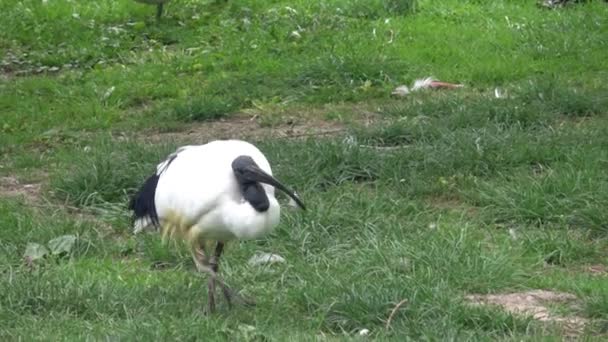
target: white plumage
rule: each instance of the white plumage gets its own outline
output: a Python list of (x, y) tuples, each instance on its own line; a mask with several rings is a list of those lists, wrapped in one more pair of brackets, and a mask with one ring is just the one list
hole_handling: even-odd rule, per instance
[[(303, 208), (303, 204), (295, 194), (272, 177), (272, 171), (268, 161), (258, 148), (248, 142), (236, 140), (212, 141), (201, 146), (185, 146), (180, 148), (157, 166), (156, 173), (148, 179), (131, 203), (131, 208), (135, 214), (134, 232), (138, 232), (147, 227), (159, 227), (164, 236), (181, 237), (190, 244), (194, 260), (199, 271), (210, 273), (209, 296), (209, 312), (214, 310), (213, 290), (216, 279), (222, 287), (225, 296), (229, 302), (233, 294), (217, 276), (218, 260), (225, 242), (236, 239), (248, 239), (257, 238), (271, 231), (279, 223), (280, 207), (275, 197), (275, 186), (284, 191)], [(206, 247), (209, 241), (217, 241), (216, 253), (210, 257)]]
[(280, 206), (274, 196), (274, 187), (266, 184), (262, 185), (269, 199), (270, 206), (267, 212), (258, 212), (242, 197), (231, 166), (232, 161), (240, 155), (249, 155), (263, 171), (272, 176), (270, 165), (262, 153), (254, 146), (247, 142), (231, 140), (232, 141), (215, 141), (205, 145), (183, 147), (176, 158), (160, 177), (157, 187), (155, 199), (157, 213), (162, 223), (167, 220), (169, 224), (180, 224), (193, 229), (192, 233), (210, 240), (222, 241), (257, 238), (267, 233), (279, 223)]

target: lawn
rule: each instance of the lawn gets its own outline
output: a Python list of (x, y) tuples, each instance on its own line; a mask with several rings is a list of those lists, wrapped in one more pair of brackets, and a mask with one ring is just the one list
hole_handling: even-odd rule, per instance
[[(540, 8), (533, 0), (418, 0), (327, 0), (321, 1), (175, 0), (166, 5), (163, 18), (157, 22), (154, 7), (127, 0), (3, 0), (0, 4), (0, 230), (0, 340), (345, 340), (356, 338), (383, 340), (528, 340), (574, 338), (602, 340), (608, 333), (608, 83), (608, 5), (600, 0), (555, 9)], [(182, 144), (200, 144), (218, 138), (242, 138), (253, 142), (266, 154), (278, 179), (296, 189), (309, 208), (304, 213), (284, 205), (280, 226), (265, 239), (230, 243), (220, 269), (229, 285), (256, 299), (257, 306), (228, 306), (220, 299), (217, 314), (203, 315), (207, 279), (198, 275), (187, 250), (177, 242), (163, 243), (156, 234), (132, 234), (128, 200), (157, 163)], [(497, 305), (473, 305), (470, 295), (499, 295), (540, 290), (571, 296), (569, 300), (544, 300), (545, 320), (530, 312), (517, 314)], [(400, 98), (390, 95), (394, 88), (428, 76), (465, 85), (459, 89), (419, 91)], [(260, 252), (280, 254), (286, 262), (263, 266), (249, 265), (248, 259)], [(28, 259), (34, 245), (50, 251), (44, 258)], [(72, 235), (76, 239), (60, 251), (55, 242)]]

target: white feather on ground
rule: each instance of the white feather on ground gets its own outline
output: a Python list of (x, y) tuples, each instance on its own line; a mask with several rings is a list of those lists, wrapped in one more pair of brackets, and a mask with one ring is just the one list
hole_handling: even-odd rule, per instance
[(442, 88), (447, 89), (461, 88), (464, 85), (438, 81), (432, 77), (425, 77), (427, 78), (416, 79), (411, 88), (405, 85), (401, 85), (394, 89), (391, 94), (397, 96), (402, 97), (414, 92), (426, 89), (438, 89)]
[(435, 80), (431, 77), (426, 77), (428, 78), (414, 80), (415, 81), (411, 89), (412, 92), (424, 89), (430, 88)]

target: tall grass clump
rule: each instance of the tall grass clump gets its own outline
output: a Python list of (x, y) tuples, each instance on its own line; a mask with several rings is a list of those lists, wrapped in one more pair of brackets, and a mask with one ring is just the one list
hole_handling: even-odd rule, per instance
[(145, 178), (155, 172), (155, 165), (175, 149), (169, 146), (158, 147), (132, 142), (116, 142), (104, 138), (94, 144), (83, 149), (79, 149), (76, 153), (72, 150), (60, 156), (60, 166), (51, 176), (50, 186), (57, 198), (77, 206), (91, 206), (108, 202), (121, 203), (126, 202), (127, 197), (136, 191)]

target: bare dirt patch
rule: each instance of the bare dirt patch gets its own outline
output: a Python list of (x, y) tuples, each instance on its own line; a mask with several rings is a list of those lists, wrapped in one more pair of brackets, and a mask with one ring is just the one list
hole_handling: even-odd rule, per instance
[(454, 209), (461, 209), (466, 206), (461, 199), (455, 196), (434, 196), (427, 199), (427, 203), (432, 206), (439, 209), (445, 209), (449, 210)]
[(6, 176), (4, 177), (0, 177), (0, 196), (13, 197), (21, 197), (25, 198), (29, 202), (36, 202), (40, 198), (41, 190), (41, 183), (22, 183), (16, 178), (12, 176)]
[(367, 126), (380, 120), (377, 105), (371, 104), (333, 104), (316, 107), (301, 107), (291, 106), (287, 108), (255, 108), (247, 109), (228, 118), (205, 122), (184, 124), (185, 129), (173, 132), (154, 133), (148, 132), (140, 136), (143, 140), (153, 143), (164, 141), (177, 141), (201, 144), (212, 140), (223, 139), (245, 139), (258, 140), (266, 138), (304, 138), (312, 136), (327, 136), (344, 134), (347, 130), (347, 121)]
[(43, 198), (41, 189), (48, 175), (43, 173), (41, 182), (37, 183), (31, 182), (27, 183), (20, 181), (15, 176), (6, 176), (0, 177), (0, 197), (18, 197), (23, 198), (30, 208), (37, 213), (44, 213), (44, 210), (60, 210), (69, 214), (78, 221), (86, 222), (94, 226), (102, 228), (106, 231), (113, 232), (113, 228), (98, 217), (94, 213), (81, 208), (74, 207), (64, 204), (54, 203)]
[(580, 334), (589, 320), (578, 316), (563, 316), (551, 311), (549, 307), (553, 304), (565, 304), (571, 308), (576, 309), (578, 305), (578, 300), (576, 296), (568, 293), (543, 290), (532, 290), (532, 291), (503, 294), (470, 295), (465, 298), (473, 305), (492, 305), (499, 306), (506, 311), (515, 315), (521, 315), (530, 316), (539, 321), (549, 323), (555, 323), (562, 327), (565, 333), (569, 335), (576, 335)]
[(608, 266), (600, 264), (596, 264), (598, 265), (592, 265), (585, 267), (585, 271), (593, 276), (608, 276)]
[(259, 139), (272, 137), (273, 138), (290, 138), (303, 137), (315, 135), (329, 135), (342, 133), (344, 130), (344, 126), (338, 123), (318, 121), (318, 122), (280, 124), (272, 127), (265, 127), (260, 125), (254, 120), (247, 118), (234, 118), (223, 120), (193, 124), (185, 131), (161, 133), (143, 136), (144, 140), (151, 142), (157, 142), (170, 140), (177, 141), (187, 141), (199, 143), (204, 143), (212, 140), (221, 139)]
[(434, 209), (450, 211), (458, 211), (465, 214), (470, 217), (472, 217), (478, 214), (479, 208), (472, 206), (464, 201), (464, 200), (456, 196), (445, 196), (431, 196), (427, 197), (425, 202)]

